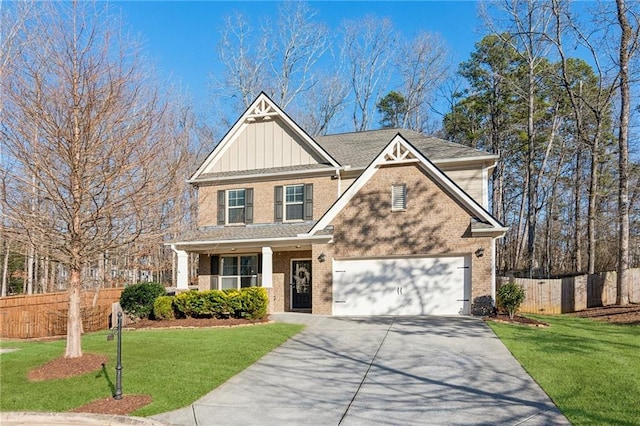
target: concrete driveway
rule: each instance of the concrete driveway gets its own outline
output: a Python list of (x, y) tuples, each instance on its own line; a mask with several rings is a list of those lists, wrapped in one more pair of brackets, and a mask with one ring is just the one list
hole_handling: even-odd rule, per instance
[(485, 324), (480, 319), (463, 317), (387, 317), (343, 318), (288, 314), (272, 315), (274, 320), (309, 324), (304, 331), (189, 407), (152, 417), (170, 424), (183, 425), (420, 425), (468, 425), (472, 424), (503, 425), (536, 425), (569, 424), (542, 390), (527, 374)]

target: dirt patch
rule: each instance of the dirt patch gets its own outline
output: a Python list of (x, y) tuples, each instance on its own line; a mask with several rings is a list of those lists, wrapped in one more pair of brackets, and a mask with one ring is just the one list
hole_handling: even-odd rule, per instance
[(234, 318), (223, 319), (211, 318), (182, 318), (184, 319), (162, 320), (153, 320), (143, 319), (127, 325), (126, 328), (140, 329), (153, 328), (196, 328), (219, 327), (226, 327), (248, 325), (264, 323), (268, 322), (268, 319), (251, 320)]
[(605, 321), (610, 323), (621, 324), (640, 325), (640, 304), (631, 304), (626, 306), (614, 305), (603, 307), (597, 307), (573, 313), (567, 315), (585, 318), (591, 318), (600, 321)]
[(75, 358), (57, 358), (30, 371), (27, 376), (28, 380), (33, 381), (40, 381), (67, 378), (85, 374), (102, 369), (102, 366), (107, 363), (108, 357), (103, 355), (93, 354), (85, 354), (81, 357)]
[(117, 400), (112, 397), (108, 398), (99, 399), (82, 406), (75, 408), (70, 412), (103, 414), (122, 415), (127, 415), (151, 403), (153, 398), (149, 395), (123, 395), (121, 399)]
[(489, 316), (483, 317), (483, 320), (487, 321), (491, 321), (505, 323), (516, 324), (534, 327), (548, 327), (548, 324), (534, 319), (516, 315), (511, 319), (508, 314), (496, 314)]

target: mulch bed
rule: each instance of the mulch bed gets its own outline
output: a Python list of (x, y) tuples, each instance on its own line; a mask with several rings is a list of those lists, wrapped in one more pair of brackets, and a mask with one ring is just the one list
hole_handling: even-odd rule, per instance
[[(101, 370), (108, 360), (108, 356), (93, 354), (85, 354), (80, 358), (57, 358), (30, 371), (27, 376), (29, 381), (41, 381), (68, 378)], [(269, 319), (255, 320), (237, 319), (233, 318), (227, 319), (203, 318), (204, 319), (187, 318), (181, 319), (159, 321), (147, 320), (141, 320), (125, 326), (130, 329), (167, 328), (190, 328), (239, 326), (266, 323)], [(78, 412), (117, 415), (126, 415), (152, 402), (152, 397), (148, 395), (123, 395), (119, 401), (112, 398), (103, 398), (74, 409), (70, 412)]]
[(87, 413), (107, 414), (116, 415), (127, 415), (151, 403), (153, 398), (149, 395), (123, 395), (121, 400), (117, 400), (111, 397), (112, 398), (107, 398), (99, 399), (85, 405), (75, 408), (70, 412)]
[(511, 319), (508, 314), (499, 313), (499, 314), (492, 315), (483, 317), (483, 320), (487, 321), (491, 321), (504, 323), (508, 323), (522, 325), (534, 327), (548, 327), (548, 324), (534, 319), (516, 315)]
[(601, 321), (605, 321), (611, 323), (619, 324), (640, 325), (640, 304), (631, 304), (626, 306), (614, 305), (602, 307), (589, 308), (585, 310), (569, 314), (567, 315), (585, 318), (590, 318)]
[(224, 319), (210, 318), (182, 318), (184, 319), (162, 320), (153, 320), (143, 319), (126, 325), (126, 328), (140, 329), (155, 328), (196, 328), (219, 327), (227, 327), (248, 325), (266, 323), (270, 321), (268, 319), (252, 320), (233, 318)]
[(59, 379), (72, 377), (96, 371), (101, 369), (103, 365), (107, 363), (108, 357), (103, 355), (91, 354), (85, 354), (81, 357), (77, 358), (57, 358), (30, 371), (27, 376), (28, 380), (33, 381), (39, 381)]

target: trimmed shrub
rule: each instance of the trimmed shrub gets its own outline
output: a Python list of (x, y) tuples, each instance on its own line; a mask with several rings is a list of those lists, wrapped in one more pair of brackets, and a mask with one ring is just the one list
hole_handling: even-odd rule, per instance
[(226, 318), (232, 315), (227, 296), (224, 292), (217, 290), (208, 290), (201, 293), (205, 301), (205, 310), (204, 315), (220, 318)]
[(241, 295), (240, 291), (236, 289), (226, 289), (222, 291), (225, 293), (227, 299), (228, 311), (231, 316), (238, 318), (242, 318), (243, 304), (242, 305)]
[(153, 312), (154, 303), (157, 297), (166, 295), (166, 290), (162, 284), (153, 282), (147, 282), (145, 283), (134, 284), (125, 288), (122, 293), (120, 299), (120, 304), (124, 312), (134, 317), (141, 318), (149, 318)]
[(173, 301), (173, 305), (176, 315), (183, 317), (206, 317), (225, 318), (232, 316), (237, 318), (254, 319), (263, 319), (267, 314), (267, 309), (268, 297), (265, 288), (252, 287), (239, 290), (233, 289), (221, 290), (192, 291), (181, 293), (174, 297)]
[(174, 297), (174, 307), (178, 316), (183, 317), (193, 317), (198, 309), (198, 303), (197, 299), (199, 298), (198, 291), (192, 290), (190, 291), (182, 292), (178, 294)]
[(257, 287), (252, 287), (248, 288), (243, 288), (240, 292), (240, 298), (242, 302), (242, 312), (241, 314), (243, 318), (252, 319), (260, 319), (265, 318), (267, 314), (268, 298), (267, 292), (265, 288)]
[(173, 307), (174, 296), (159, 296), (155, 301), (153, 307), (153, 315), (155, 319), (160, 320), (167, 320), (175, 318)]
[(525, 289), (515, 283), (509, 283), (500, 287), (496, 295), (496, 301), (498, 308), (505, 310), (509, 315), (512, 320), (515, 314), (516, 314), (525, 298)]

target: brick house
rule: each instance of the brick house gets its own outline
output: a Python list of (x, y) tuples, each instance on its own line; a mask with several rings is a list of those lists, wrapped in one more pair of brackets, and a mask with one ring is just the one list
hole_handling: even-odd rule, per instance
[(299, 311), (332, 315), (442, 315), (479, 313), (491, 305), (495, 295), (495, 239), (502, 237), (507, 229), (488, 212), (488, 179), (499, 157), (475, 149), (406, 130), (392, 129), (332, 135), (312, 138), (270, 99), (262, 93), (238, 120), (188, 181), (198, 188), (198, 227), (171, 243), (178, 256), (178, 288), (187, 288), (188, 253), (199, 253), (198, 289), (219, 289), (261, 286), (268, 289), (271, 312)]

